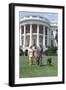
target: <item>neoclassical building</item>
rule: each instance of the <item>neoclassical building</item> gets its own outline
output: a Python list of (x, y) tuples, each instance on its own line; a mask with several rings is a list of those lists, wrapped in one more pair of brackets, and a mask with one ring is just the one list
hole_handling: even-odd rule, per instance
[(20, 46), (23, 50), (23, 51), (27, 49), (29, 48), (27, 47), (31, 47), (29, 46), (33, 45), (34, 41), (38, 47), (40, 44), (42, 45), (44, 50), (50, 46), (50, 47), (53, 46), (57, 46), (57, 43), (55, 37), (58, 32), (58, 24), (56, 22), (52, 22), (47, 19), (48, 18), (37, 16), (24, 16), (26, 17), (21, 17), (20, 20), (19, 24), (20, 26)]

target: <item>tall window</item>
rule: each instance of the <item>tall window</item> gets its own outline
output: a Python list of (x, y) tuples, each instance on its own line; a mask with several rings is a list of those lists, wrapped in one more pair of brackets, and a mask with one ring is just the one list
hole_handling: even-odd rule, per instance
[(22, 43), (22, 48), (23, 46), (24, 42), (23, 44), (24, 40), (24, 37), (23, 36), (21, 37)]
[(39, 25), (39, 33), (42, 34), (43, 34), (43, 25)]
[(26, 46), (29, 46), (29, 40), (30, 40), (28, 35), (27, 37), (26, 35)]
[(37, 25), (36, 24), (32, 24), (32, 33), (37, 33)]
[(39, 36), (39, 44), (42, 45), (43, 45), (43, 37), (41, 36)]
[(51, 31), (51, 35), (53, 35), (53, 31)]
[(47, 49), (47, 27), (45, 27), (45, 45)]
[(24, 34), (24, 26), (22, 24), (21, 29), (21, 34)]
[(53, 40), (51, 40), (51, 45), (53, 48)]
[(58, 29), (56, 29), (57, 34), (58, 33)]
[(26, 24), (26, 33), (30, 33), (30, 25), (28, 24)]
[(47, 27), (45, 27), (45, 35), (47, 35)]
[(45, 45), (47, 49), (47, 36), (45, 36)]

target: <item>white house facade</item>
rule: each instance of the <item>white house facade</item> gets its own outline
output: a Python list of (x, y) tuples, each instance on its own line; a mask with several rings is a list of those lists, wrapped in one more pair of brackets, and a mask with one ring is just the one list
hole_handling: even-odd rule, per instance
[(48, 18), (37, 16), (26, 16), (21, 18), (20, 19), (20, 23), (19, 21), (20, 29), (19, 27), (20, 31), (19, 29), (20, 33), (20, 46), (23, 50), (23, 51), (29, 48), (27, 47), (31, 47), (29, 46), (33, 45), (34, 41), (38, 47), (40, 44), (42, 45), (44, 50), (49, 47), (53, 46), (57, 46), (57, 42), (55, 38), (58, 31), (58, 24), (56, 22), (52, 22), (47, 19)]

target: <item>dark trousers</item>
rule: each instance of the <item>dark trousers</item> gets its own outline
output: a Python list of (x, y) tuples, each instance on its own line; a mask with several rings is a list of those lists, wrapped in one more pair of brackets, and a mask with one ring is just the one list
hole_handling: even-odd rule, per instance
[(37, 58), (37, 65), (41, 65), (42, 63), (42, 56), (38, 57)]

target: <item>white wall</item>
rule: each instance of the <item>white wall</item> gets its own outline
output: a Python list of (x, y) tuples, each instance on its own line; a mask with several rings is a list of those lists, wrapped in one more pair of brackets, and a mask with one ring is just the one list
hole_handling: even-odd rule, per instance
[(9, 90), (14, 89), (15, 90), (19, 90), (17, 89), (23, 90), (21, 89), (26, 90), (26, 89), (31, 90), (31, 89), (34, 90), (34, 89), (41, 90), (39, 89), (46, 90), (55, 90), (53, 89), (58, 90), (65, 90), (66, 84), (60, 85), (51, 85), (53, 86), (49, 85), (41, 86), (37, 86), (31, 87), (33, 86), (29, 87), (24, 87), (12, 88), (7, 85), (8, 83), (8, 53), (9, 55), (8, 48), (8, 39), (9, 41), (8, 36), (8, 24), (9, 26), (8, 19), (8, 5), (10, 2), (14, 2), (17, 3), (17, 2), (21, 3), (25, 3), (40, 4), (44, 4), (51, 5), (49, 4), (54, 5), (65, 5), (66, 8), (66, 6), (65, 2), (66, 0), (4, 0), (0, 0), (0, 90), (6, 90), (4, 89)]

